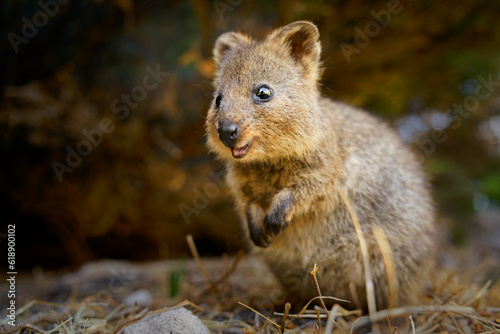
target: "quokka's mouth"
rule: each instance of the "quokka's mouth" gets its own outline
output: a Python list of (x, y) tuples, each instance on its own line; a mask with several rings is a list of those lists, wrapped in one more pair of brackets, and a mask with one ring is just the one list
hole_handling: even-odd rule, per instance
[(253, 141), (249, 141), (248, 143), (241, 147), (233, 147), (231, 148), (232, 156), (237, 159), (240, 159), (246, 156), (251, 146), (252, 142)]

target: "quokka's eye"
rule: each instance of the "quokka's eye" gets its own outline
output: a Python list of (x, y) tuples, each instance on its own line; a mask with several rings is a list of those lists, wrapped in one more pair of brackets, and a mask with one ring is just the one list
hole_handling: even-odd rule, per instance
[(270, 87), (264, 84), (265, 85), (262, 85), (258, 86), (255, 92), (255, 98), (257, 101), (261, 101), (264, 102), (268, 101), (272, 98), (273, 94), (273, 92)]
[(215, 107), (218, 108), (220, 107), (220, 104), (222, 99), (222, 95), (219, 93), (216, 99), (215, 103)]

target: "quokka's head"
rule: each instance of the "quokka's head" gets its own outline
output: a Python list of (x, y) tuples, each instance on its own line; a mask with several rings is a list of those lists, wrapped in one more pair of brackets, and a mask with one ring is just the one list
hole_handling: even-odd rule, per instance
[(318, 29), (311, 22), (299, 21), (273, 31), (262, 41), (255, 41), (245, 35), (235, 32), (224, 33), (217, 39), (214, 49), (214, 58), (216, 66), (214, 99), (207, 116), (206, 127), (208, 139), (207, 146), (224, 160), (239, 162), (269, 162), (289, 158), (300, 158), (316, 147), (321, 136), (321, 117), (318, 105), (318, 81), (320, 73), (320, 56), (321, 48)]

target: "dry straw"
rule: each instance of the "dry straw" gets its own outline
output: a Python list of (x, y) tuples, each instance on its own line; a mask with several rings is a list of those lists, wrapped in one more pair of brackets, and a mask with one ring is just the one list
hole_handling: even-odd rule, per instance
[[(407, 317), (410, 313), (408, 332), (413, 333), (457, 332), (462, 333), (500, 333), (500, 290), (492, 279), (479, 286), (459, 284), (467, 278), (467, 273), (457, 274), (444, 269), (437, 271), (431, 292), (433, 301), (422, 299), (422, 306), (397, 307), (378, 311), (374, 310), (375, 300), (372, 287), (367, 283), (367, 290), (372, 308), (368, 316), (363, 316), (360, 310), (349, 311), (336, 304), (328, 311), (323, 301), (327, 300), (336, 303), (344, 303), (348, 302), (331, 296), (323, 296), (316, 275), (317, 267), (312, 268), (311, 274), (318, 296), (313, 298), (296, 314), (290, 314), (290, 304), (285, 304), (284, 312), (267, 315), (252, 304), (242, 303), (243, 299), (248, 300), (248, 287), (242, 287), (230, 279), (244, 255), (240, 254), (216, 277), (211, 277), (205, 268), (192, 239), (188, 238), (190, 248), (202, 278), (207, 282), (203, 285), (185, 284), (191, 289), (180, 294), (195, 296), (196, 300), (192, 301), (185, 300), (170, 307), (164, 307), (153, 310), (136, 306), (126, 306), (113, 299), (95, 295), (88, 296), (79, 303), (71, 296), (68, 303), (52, 303), (35, 300), (18, 309), (16, 319), (19, 323), (15, 326), (0, 326), (0, 332), (8, 334), (22, 332), (45, 334), (67, 333), (71, 334), (90, 333), (118, 333), (126, 326), (152, 314), (164, 312), (175, 307), (184, 306), (193, 310), (207, 327), (217, 333), (297, 333), (306, 332), (318, 334), (349, 333), (356, 328), (386, 322), (390, 318)], [(395, 305), (398, 288), (390, 245), (382, 230), (374, 229), (373, 233), (384, 262), (388, 281), (391, 306)], [(359, 223), (347, 197), (342, 192), (341, 196), (348, 210), (357, 232), (366, 267), (365, 276), (367, 282), (372, 282), (366, 252), (366, 242), (363, 237)], [(269, 300), (269, 292), (263, 285), (256, 295), (252, 296), (254, 301)], [(246, 318), (239, 317), (244, 313), (241, 306), (257, 314), (257, 321), (251, 322)], [(222, 299), (220, 291), (233, 291), (228, 298)], [(253, 272), (248, 274), (257, 277), (271, 273)], [(390, 333), (402, 333), (389, 325)], [(309, 307), (316, 300), (321, 306)], [(470, 276), (477, 277), (479, 271), (475, 270)], [(197, 306), (203, 302), (204, 308)], [(223, 305), (233, 305), (225, 309)], [(192, 272), (187, 277), (197, 274)], [(326, 318), (326, 325), (321, 325)], [(261, 323), (259, 317), (265, 320)]]

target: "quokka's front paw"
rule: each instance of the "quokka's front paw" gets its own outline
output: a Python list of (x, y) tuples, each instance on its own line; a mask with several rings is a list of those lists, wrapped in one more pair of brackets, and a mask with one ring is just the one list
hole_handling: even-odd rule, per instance
[(273, 237), (277, 235), (282, 231), (288, 227), (291, 218), (292, 200), (291, 194), (286, 192), (282, 192), (277, 195), (274, 199), (270, 209), (266, 215), (264, 219), (264, 227), (265, 233)]
[(261, 207), (256, 204), (249, 204), (246, 211), (250, 237), (256, 246), (262, 247), (264, 248), (269, 247), (275, 237), (282, 231), (288, 227), (292, 214), (292, 198), (291, 193), (283, 191), (276, 195), (266, 215), (264, 217), (264, 212)]
[(274, 211), (267, 214), (264, 220), (264, 227), (265, 233), (273, 237), (277, 235), (288, 226), (289, 222), (285, 218), (285, 214), (282, 212), (276, 211)]
[(264, 212), (262, 208), (258, 205), (254, 203), (248, 205), (246, 213), (249, 233), (250, 237), (255, 245), (259, 247), (267, 248), (271, 244), (272, 240), (269, 235), (265, 233), (263, 226), (264, 216)]
[(273, 237), (269, 234), (264, 231), (262, 227), (258, 227), (254, 228), (253, 232), (253, 234), (251, 230), (250, 236), (255, 245), (259, 247), (266, 248), (270, 246), (273, 240)]

